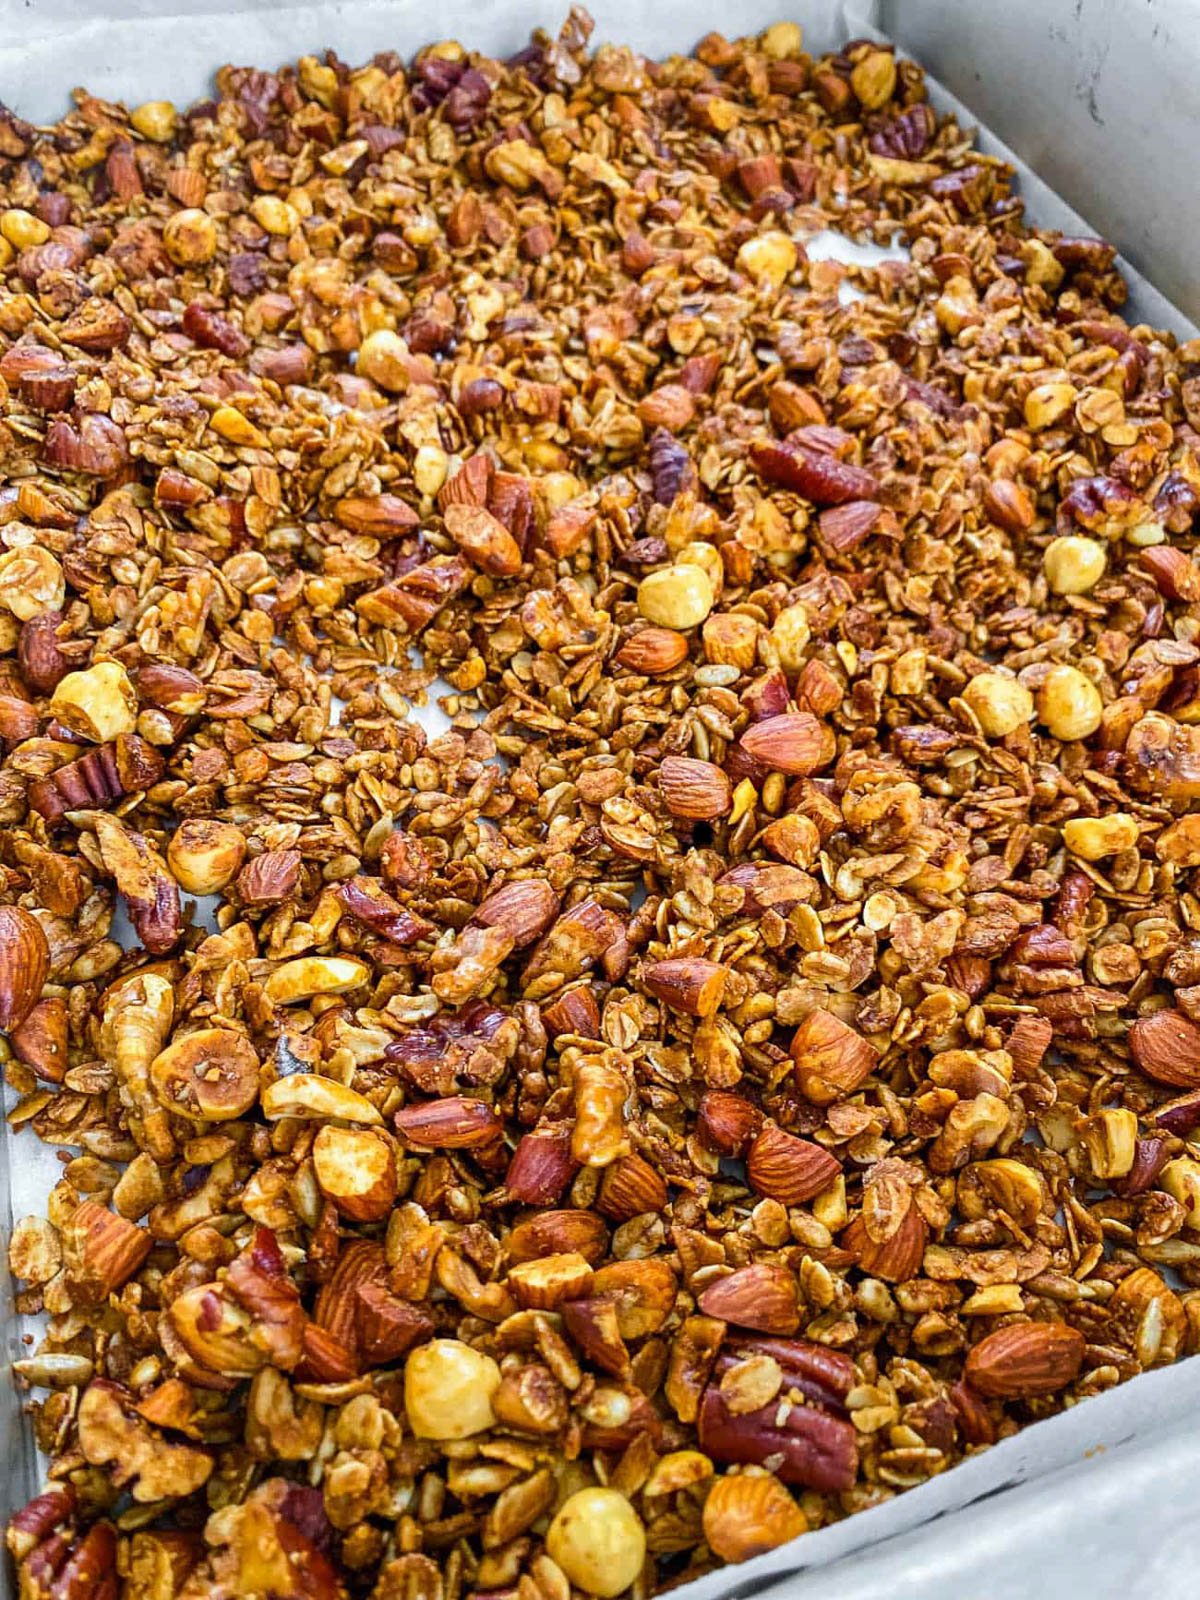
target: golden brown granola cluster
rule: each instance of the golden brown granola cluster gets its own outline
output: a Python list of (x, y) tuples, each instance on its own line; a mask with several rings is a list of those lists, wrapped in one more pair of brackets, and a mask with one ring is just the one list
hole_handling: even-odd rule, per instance
[[(211, 102), (121, 108), (84, 94), (52, 129), (0, 115), (0, 741), (0, 1020), (14, 1125), (66, 1150), (46, 1214), (19, 1222), (10, 1251), (22, 1311), (49, 1315), (44, 1341), (20, 1363), (51, 1481), (9, 1527), (25, 1600), (549, 1600), (651, 1593), (881, 1502), (1040, 1417), (1200, 1347), (1200, 961), (1200, 567), (1192, 560), (1200, 471), (1200, 350), (1117, 320), (1124, 289), (1107, 244), (1029, 229), (1007, 171), (929, 109), (919, 69), (868, 42), (814, 61), (790, 23), (656, 64), (623, 47), (589, 51), (579, 12), (506, 63), (448, 44), (354, 68), (310, 57), (277, 73), (226, 67)], [(826, 228), (911, 253), (868, 269), (809, 257), (804, 244)], [(440, 677), (450, 730), (431, 740), (411, 715)]]

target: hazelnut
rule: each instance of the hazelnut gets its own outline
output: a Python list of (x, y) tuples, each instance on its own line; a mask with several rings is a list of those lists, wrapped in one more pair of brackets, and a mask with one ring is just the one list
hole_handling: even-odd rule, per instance
[(760, 285), (766, 284), (774, 288), (781, 287), (796, 267), (798, 258), (795, 244), (787, 234), (773, 230), (758, 235), (746, 241), (738, 252), (738, 266)]
[(851, 85), (861, 105), (867, 110), (878, 110), (892, 98), (897, 82), (897, 72), (894, 54), (890, 50), (874, 49), (867, 51), (857, 62), (851, 72)]
[(1035, 431), (1048, 428), (1065, 416), (1077, 399), (1077, 390), (1070, 382), (1049, 382), (1037, 386), (1029, 392), (1024, 403), (1024, 414), (1027, 425)]
[(962, 698), (977, 718), (984, 733), (991, 738), (1005, 737), (1030, 721), (1034, 712), (1033, 698), (1028, 689), (1015, 678), (998, 672), (983, 672), (972, 678), (963, 690)]
[(28, 211), (18, 208), (9, 208), (0, 213), (0, 234), (18, 251), (42, 245), (49, 239), (51, 230), (43, 220)]
[(1089, 862), (1095, 862), (1120, 853), (1136, 845), (1139, 835), (1137, 820), (1129, 814), (1117, 812), (1103, 817), (1070, 819), (1063, 827), (1064, 842), (1072, 853)]
[(715, 599), (712, 583), (707, 572), (703, 568), (685, 563), (651, 573), (638, 585), (637, 600), (639, 612), (647, 621), (678, 630), (686, 630), (700, 625), (710, 613)]
[(189, 208), (180, 211), (169, 218), (163, 227), (163, 245), (170, 260), (179, 266), (200, 265), (212, 260), (217, 251), (218, 237), (215, 221), (201, 209)]
[(1078, 668), (1062, 664), (1052, 667), (1037, 694), (1038, 717), (1055, 738), (1065, 741), (1081, 740), (1090, 736), (1100, 725), (1103, 713), (1103, 701), (1094, 684)]
[(493, 1427), (496, 1421), (491, 1402), (502, 1377), (496, 1361), (457, 1339), (437, 1339), (412, 1351), (405, 1369), (405, 1405), (410, 1425), (416, 1437), (440, 1440), (464, 1439)]
[(300, 224), (300, 216), (295, 207), (274, 195), (259, 195), (253, 201), (250, 207), (251, 215), (267, 233), (275, 236), (288, 237), (296, 231)]
[(546, 1550), (574, 1587), (609, 1600), (629, 1588), (640, 1575), (645, 1560), (646, 1542), (644, 1527), (628, 1500), (615, 1489), (590, 1486), (571, 1495), (555, 1515), (546, 1537)]
[(182, 822), (168, 844), (167, 863), (178, 884), (189, 894), (201, 896), (214, 894), (225, 888), (238, 874), (246, 857), (246, 840), (235, 824), (210, 819), (190, 818)]
[(793, 22), (778, 22), (769, 26), (760, 37), (761, 50), (770, 60), (796, 60), (802, 52), (802, 31), (799, 25)]
[(403, 339), (392, 330), (379, 329), (367, 335), (357, 353), (356, 372), (388, 392), (400, 392), (408, 386), (409, 350)]
[(133, 732), (136, 724), (138, 705), (136, 693), (124, 669), (117, 661), (104, 660), (84, 670), (68, 673), (58, 684), (50, 700), (49, 713), (72, 732), (95, 742), (102, 743)]
[(1058, 595), (1073, 595), (1087, 593), (1104, 575), (1107, 559), (1105, 548), (1096, 541), (1080, 535), (1067, 535), (1055, 538), (1047, 548), (1044, 557), (1044, 568), (1051, 590)]
[(674, 558), (676, 565), (697, 567), (705, 571), (711, 583), (714, 595), (719, 595), (724, 583), (724, 567), (720, 553), (716, 547), (707, 541), (691, 541), (677, 552)]
[(1183, 1225), (1192, 1231), (1196, 1231), (1200, 1218), (1200, 1162), (1188, 1156), (1180, 1156), (1168, 1162), (1164, 1167), (1158, 1180), (1158, 1186), (1180, 1204), (1188, 1214)]
[(130, 114), (130, 122), (135, 131), (145, 138), (154, 142), (168, 143), (174, 135), (177, 119), (176, 107), (169, 101), (162, 100), (146, 102), (135, 108)]
[(800, 672), (805, 664), (804, 652), (810, 640), (810, 626), (807, 612), (804, 604), (794, 604), (786, 608), (776, 617), (771, 630), (771, 638), (776, 650), (780, 665), (786, 673), (792, 674)]

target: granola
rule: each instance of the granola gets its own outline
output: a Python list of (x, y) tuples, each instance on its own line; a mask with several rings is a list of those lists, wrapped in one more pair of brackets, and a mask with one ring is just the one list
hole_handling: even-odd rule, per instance
[[(1200, 1347), (1200, 818), (1199, 348), (1119, 319), (1125, 292), (1110, 245), (1029, 227), (1010, 171), (929, 107), (919, 67), (866, 40), (814, 60), (791, 23), (655, 64), (624, 46), (589, 51), (590, 18), (577, 12), (505, 63), (448, 42), (351, 69), (330, 54), (273, 72), (224, 67), (212, 101), (122, 108), (84, 93), (51, 129), (0, 111), (0, 901), (0, 1023), (12, 1125), (65, 1150), (46, 1214), (18, 1222), (9, 1252), (22, 1312), (47, 1314), (44, 1339), (18, 1366), (50, 1478), (8, 1529), (24, 1599), (554, 1600), (658, 1591), (880, 1503), (1044, 1416)], [(870, 268), (809, 256), (805, 243), (826, 228), (909, 253)], [(450, 727), (430, 738), (412, 715), (434, 695)]]

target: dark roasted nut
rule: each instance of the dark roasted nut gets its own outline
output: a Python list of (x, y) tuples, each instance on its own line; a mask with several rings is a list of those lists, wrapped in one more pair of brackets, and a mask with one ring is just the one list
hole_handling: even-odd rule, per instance
[(1026, 1322), (1005, 1326), (988, 1335), (968, 1352), (965, 1370), (965, 1381), (980, 1394), (1003, 1399), (1023, 1399), (1056, 1392), (1074, 1381), (1080, 1370), (1085, 1346), (1084, 1338), (1076, 1329), (1055, 1323)]
[(45, 935), (37, 919), (23, 908), (0, 905), (0, 1029), (11, 1030), (26, 1022), (33, 1011), (49, 973), (49, 949)]

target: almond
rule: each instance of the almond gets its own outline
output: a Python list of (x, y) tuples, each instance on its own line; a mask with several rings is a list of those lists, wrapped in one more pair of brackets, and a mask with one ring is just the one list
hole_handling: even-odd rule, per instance
[(519, 571), (522, 561), (520, 548), (505, 526), (481, 505), (449, 504), (443, 513), (447, 531), (463, 554), (484, 571), (496, 577), (510, 576)]
[(313, 1145), (312, 1152), (316, 1180), (323, 1194), (333, 1201), (341, 1215), (353, 1221), (366, 1222), (381, 1220), (390, 1213), (397, 1195), (396, 1163), (391, 1147), (382, 1134), (372, 1130), (331, 1125), (320, 1128)]
[(762, 1112), (752, 1102), (737, 1094), (717, 1090), (704, 1093), (698, 1108), (698, 1128), (705, 1141), (715, 1150), (726, 1157), (741, 1157), (752, 1139), (759, 1133), (763, 1122)]
[(491, 1107), (480, 1101), (463, 1096), (452, 1096), (402, 1108), (394, 1117), (395, 1126), (408, 1143), (420, 1149), (469, 1149), (496, 1142), (503, 1130), (503, 1124)]
[(69, 1039), (69, 1019), (66, 1004), (61, 998), (54, 997), (38, 1002), (21, 1023), (10, 1029), (9, 1041), (16, 1058), (32, 1068), (39, 1078), (49, 1082), (61, 1082), (67, 1070)]
[(562, 505), (551, 513), (542, 532), (542, 541), (546, 548), (557, 559), (562, 559), (575, 553), (584, 542), (593, 529), (599, 514), (596, 506), (576, 501)]
[(785, 1268), (774, 1263), (760, 1262), (740, 1269), (711, 1283), (700, 1295), (698, 1305), (704, 1314), (741, 1327), (766, 1333), (787, 1335), (797, 1332), (800, 1320), (795, 1277)]
[(360, 1375), (355, 1353), (326, 1329), (311, 1321), (305, 1325), (302, 1336), (303, 1356), (292, 1375), (299, 1381), (314, 1383), (342, 1383), (352, 1381)]
[(484, 926), (498, 928), (508, 934), (515, 949), (521, 949), (542, 937), (554, 923), (560, 908), (560, 898), (546, 880), (531, 878), (514, 881), (492, 892), (481, 902), (472, 920)]
[(998, 1399), (1025, 1399), (1057, 1392), (1075, 1380), (1080, 1370), (1085, 1349), (1085, 1339), (1078, 1330), (1059, 1323), (1028, 1322), (1001, 1327), (974, 1346), (967, 1355), (964, 1371), (965, 1381), (979, 1394)]
[(24, 1022), (36, 1005), (49, 973), (49, 946), (40, 924), (30, 912), (15, 906), (0, 906), (0, 1030), (8, 1031)]
[(374, 1283), (386, 1289), (388, 1270), (383, 1245), (371, 1240), (354, 1240), (343, 1249), (336, 1260), (333, 1271), (318, 1293), (313, 1312), (313, 1320), (335, 1338), (347, 1351), (356, 1352), (358, 1345), (359, 1304), (356, 1292), (360, 1286)]
[(371, 1367), (392, 1364), (417, 1344), (429, 1339), (435, 1330), (434, 1322), (423, 1309), (399, 1298), (377, 1281), (358, 1283), (355, 1289), (355, 1323), (358, 1355), (363, 1366)]
[(595, 1297), (612, 1301), (616, 1308), (621, 1336), (627, 1340), (639, 1340), (657, 1332), (667, 1320), (674, 1306), (678, 1285), (675, 1273), (668, 1263), (655, 1257), (615, 1262), (596, 1270), (591, 1291)]
[(148, 1255), (153, 1243), (150, 1233), (94, 1201), (84, 1201), (71, 1216), (62, 1231), (66, 1268), (79, 1304), (99, 1305), (132, 1277)]
[(831, 1013), (817, 1008), (804, 1019), (793, 1038), (790, 1048), (798, 1084), (805, 1097), (819, 1105), (826, 1105), (858, 1089), (878, 1064), (878, 1054), (871, 1043)]
[(338, 523), (353, 533), (383, 539), (399, 537), (416, 529), (420, 524), (418, 513), (395, 494), (383, 494), (376, 496), (360, 496), (346, 497), (338, 501), (334, 509), (334, 515)]
[(636, 1153), (620, 1158), (605, 1168), (595, 1208), (612, 1221), (623, 1222), (648, 1213), (658, 1215), (665, 1210), (668, 1199), (667, 1186), (659, 1172), (642, 1157)]
[(510, 1202), (526, 1205), (551, 1206), (560, 1198), (580, 1168), (571, 1155), (571, 1127), (567, 1123), (537, 1128), (522, 1136), (514, 1152), (505, 1176), (503, 1188)]
[(834, 1156), (819, 1144), (787, 1133), (773, 1124), (767, 1124), (753, 1141), (747, 1160), (747, 1174), (750, 1185), (759, 1194), (790, 1206), (803, 1204), (827, 1188), (841, 1173), (840, 1165)]
[(668, 756), (662, 762), (659, 773), (660, 792), (672, 816), (693, 821), (710, 821), (728, 814), (732, 807), (732, 788), (729, 778), (721, 768), (712, 763), (682, 756)]
[(906, 1282), (917, 1275), (921, 1267), (929, 1235), (928, 1226), (915, 1204), (910, 1204), (893, 1235), (881, 1241), (872, 1240), (863, 1217), (855, 1218), (838, 1239), (840, 1246), (853, 1256), (860, 1268), (871, 1276), (892, 1283)]
[(739, 743), (742, 750), (753, 759), (770, 770), (792, 775), (805, 775), (815, 770), (832, 756), (823, 724), (808, 712), (783, 712), (754, 723), (742, 734)]
[(648, 676), (656, 676), (675, 670), (687, 659), (689, 651), (688, 641), (685, 636), (666, 627), (647, 626), (629, 637), (616, 653), (615, 660), (632, 672)]
[(728, 968), (700, 957), (679, 957), (650, 963), (643, 967), (642, 978), (647, 989), (672, 1009), (697, 1017), (708, 1017), (717, 1010), (729, 975)]
[(704, 1502), (703, 1525), (705, 1539), (711, 1551), (722, 1561), (737, 1563), (754, 1557), (797, 1538), (808, 1530), (808, 1521), (803, 1511), (786, 1488), (772, 1474), (754, 1475), (740, 1474), (721, 1478), (713, 1483)]
[(608, 1247), (608, 1230), (602, 1218), (591, 1212), (574, 1208), (536, 1213), (521, 1220), (509, 1233), (505, 1242), (513, 1261), (522, 1262), (536, 1259), (544, 1255), (558, 1253), (579, 1253), (594, 1265), (603, 1259)]
[(1157, 1082), (1184, 1089), (1200, 1087), (1200, 1026), (1180, 1011), (1167, 1009), (1139, 1018), (1130, 1029), (1129, 1040), (1131, 1052), (1138, 1067), (1146, 1076)]
[(586, 984), (559, 994), (554, 1001), (542, 1006), (542, 1020), (551, 1038), (556, 1039), (564, 1035), (572, 1035), (593, 1040), (599, 1037), (600, 1014), (596, 998), (590, 986)]
[(506, 1283), (521, 1308), (556, 1309), (566, 1300), (576, 1300), (587, 1296), (592, 1284), (593, 1268), (583, 1256), (574, 1251), (544, 1257), (538, 1260), (517, 1264), (510, 1270)]
[(586, 1298), (566, 1302), (561, 1309), (566, 1330), (589, 1362), (615, 1377), (625, 1379), (631, 1375), (631, 1363), (629, 1353), (620, 1332), (616, 1307), (611, 1302), (596, 1298)]

